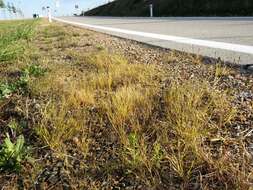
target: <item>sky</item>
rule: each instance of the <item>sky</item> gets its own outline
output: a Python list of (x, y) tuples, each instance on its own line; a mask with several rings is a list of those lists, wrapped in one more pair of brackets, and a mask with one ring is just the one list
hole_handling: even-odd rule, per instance
[[(47, 13), (42, 11), (42, 7), (45, 6), (50, 6), (52, 9), (52, 11), (55, 16), (72, 15), (78, 12), (76, 11), (81, 12), (81, 10), (85, 10), (90, 9), (105, 3), (109, 1), (107, 0), (59, 0), (59, 7), (57, 8), (55, 3), (57, 0), (8, 0), (4, 0), (5, 4), (7, 4), (7, 2), (12, 3), (17, 7), (21, 9), (26, 17), (32, 17), (32, 13), (36, 13), (40, 15), (44, 15)], [(75, 10), (75, 5), (79, 5), (79, 10)]]

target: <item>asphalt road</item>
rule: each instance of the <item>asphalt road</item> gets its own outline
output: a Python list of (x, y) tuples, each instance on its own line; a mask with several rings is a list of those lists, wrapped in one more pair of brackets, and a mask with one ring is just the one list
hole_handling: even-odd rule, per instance
[(132, 18), (102, 17), (58, 17), (59, 21), (65, 21), (65, 22), (98, 31), (126, 38), (135, 40), (157, 46), (167, 48), (193, 53), (216, 58), (220, 57), (222, 60), (232, 62), (238, 64), (253, 64), (253, 17), (187, 17), (189, 18), (181, 17), (153, 18)]

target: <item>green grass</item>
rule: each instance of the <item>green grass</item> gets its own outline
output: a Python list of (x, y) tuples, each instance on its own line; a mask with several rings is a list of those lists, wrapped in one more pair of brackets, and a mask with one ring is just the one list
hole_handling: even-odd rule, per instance
[(33, 36), (34, 32), (34, 27), (35, 21), (20, 21), (18, 22), (1, 22), (0, 25), (0, 61), (9, 61), (17, 58), (22, 55), (22, 54), (27, 46), (27, 42), (30, 41)]

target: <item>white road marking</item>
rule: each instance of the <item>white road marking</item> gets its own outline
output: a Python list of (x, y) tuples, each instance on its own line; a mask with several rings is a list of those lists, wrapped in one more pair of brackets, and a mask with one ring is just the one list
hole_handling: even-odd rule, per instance
[(230, 51), (244, 53), (249, 54), (253, 54), (253, 46), (244, 45), (229, 43), (213, 41), (205, 40), (194, 39), (185, 37), (174, 36), (168, 35), (159, 34), (143, 32), (135, 31), (131, 30), (121, 29), (109, 27), (100, 26), (87, 24), (76, 22), (69, 21), (57, 18), (52, 19), (60, 22), (67, 23), (73, 25), (85, 27), (92, 29), (97, 29), (107, 31), (115, 32), (125, 34), (138, 36), (161, 40), (170, 41), (183, 44), (187, 44), (200, 46), (219, 49), (228, 50)]

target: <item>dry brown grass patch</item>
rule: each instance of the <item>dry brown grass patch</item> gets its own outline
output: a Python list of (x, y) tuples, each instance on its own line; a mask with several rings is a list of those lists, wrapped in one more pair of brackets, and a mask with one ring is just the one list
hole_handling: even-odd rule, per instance
[(96, 68), (94, 73), (90, 75), (89, 80), (95, 88), (100, 89), (110, 89), (112, 90), (118, 87), (138, 83), (145, 85), (154, 84), (158, 78), (160, 74), (157, 70), (154, 65), (130, 64), (124, 59), (120, 56), (116, 55), (111, 55), (104, 52), (94, 55), (88, 56), (87, 62), (91, 65)]
[(219, 77), (225, 77), (230, 75), (235, 72), (231, 71), (233, 70), (224, 65), (222, 65), (218, 63), (218, 64), (215, 65), (215, 70), (214, 68), (215, 72), (215, 77), (221, 78)]
[(43, 108), (41, 114), (42, 114), (42, 118), (36, 129), (37, 133), (46, 144), (53, 150), (57, 152), (64, 151), (65, 147), (64, 143), (67, 141), (71, 141), (76, 136), (82, 135), (81, 136), (85, 137), (85, 125), (86, 117), (85, 112), (81, 109), (76, 109), (72, 108), (69, 101), (65, 99), (61, 99), (59, 103), (50, 102)]

